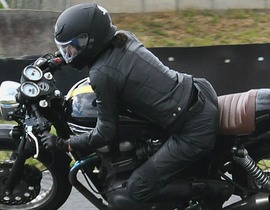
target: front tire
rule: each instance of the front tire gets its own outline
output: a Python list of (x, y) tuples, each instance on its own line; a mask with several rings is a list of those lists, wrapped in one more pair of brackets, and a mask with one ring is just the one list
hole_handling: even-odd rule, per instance
[[(27, 203), (23, 204), (12, 205), (0, 203), (0, 209), (11, 210), (48, 210), (55, 210), (62, 206), (68, 197), (71, 191), (71, 186), (68, 179), (70, 158), (66, 154), (62, 152), (51, 153), (45, 150), (41, 150), (38, 159), (29, 158), (26, 163), (28, 165), (34, 166), (42, 172), (41, 187), (40, 191), (36, 198)], [(6, 161), (12, 162), (12, 157), (13, 151), (7, 148), (6, 150), (0, 150), (0, 162), (3, 163), (8, 162)], [(0, 171), (1, 167), (5, 164), (0, 164)]]

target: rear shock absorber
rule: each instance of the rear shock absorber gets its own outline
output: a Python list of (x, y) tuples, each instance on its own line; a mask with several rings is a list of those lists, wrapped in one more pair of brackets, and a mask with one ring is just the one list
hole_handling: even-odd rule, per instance
[(248, 151), (247, 150), (243, 148), (239, 149), (237, 147), (233, 147), (232, 151), (233, 153), (233, 157), (236, 162), (237, 163), (241, 165), (262, 187), (263, 188), (270, 189), (270, 177), (265, 173), (258, 167), (253, 159), (248, 155)]

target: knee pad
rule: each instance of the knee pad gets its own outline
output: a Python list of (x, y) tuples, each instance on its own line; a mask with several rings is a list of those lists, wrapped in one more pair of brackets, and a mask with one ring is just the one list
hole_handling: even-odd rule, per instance
[(148, 201), (151, 197), (151, 189), (147, 183), (148, 182), (144, 182), (138, 174), (135, 174), (130, 177), (127, 184), (127, 191), (130, 197), (136, 201), (140, 201), (143, 202)]
[(139, 177), (138, 175), (134, 174), (132, 174), (127, 183), (127, 191), (130, 197), (135, 200), (138, 200), (136, 195), (137, 195), (139, 191), (140, 193), (140, 186), (142, 186), (142, 181)]

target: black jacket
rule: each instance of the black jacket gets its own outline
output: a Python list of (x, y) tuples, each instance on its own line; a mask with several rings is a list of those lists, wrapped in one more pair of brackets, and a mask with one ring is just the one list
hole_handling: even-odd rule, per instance
[(166, 129), (178, 118), (183, 117), (189, 104), (193, 87), (193, 80), (192, 76), (172, 70), (163, 64), (160, 60), (144, 47), (142, 44), (132, 33), (125, 31), (120, 31), (117, 33), (124, 33), (128, 38), (126, 45), (120, 48), (112, 47), (102, 54), (92, 67), (90, 71), (90, 82), (97, 98), (98, 119), (96, 127), (90, 134), (89, 137), (75, 138), (70, 140), (71, 148), (75, 150), (82, 148), (89, 147), (99, 148), (109, 144), (117, 131), (120, 108), (128, 109), (141, 116), (148, 119)]

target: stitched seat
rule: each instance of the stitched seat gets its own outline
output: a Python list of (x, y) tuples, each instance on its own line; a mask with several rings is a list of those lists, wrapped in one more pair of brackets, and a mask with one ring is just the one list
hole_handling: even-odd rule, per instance
[(219, 119), (219, 133), (223, 135), (249, 134), (255, 131), (255, 121), (256, 101), (256, 97), (258, 90), (254, 89), (249, 91), (241, 93), (231, 94), (220, 96), (218, 97)]

